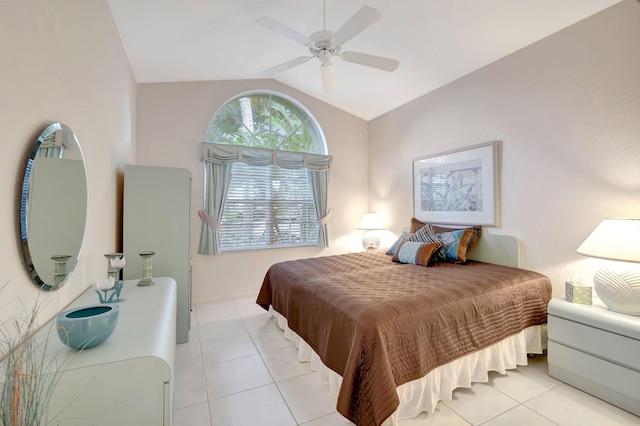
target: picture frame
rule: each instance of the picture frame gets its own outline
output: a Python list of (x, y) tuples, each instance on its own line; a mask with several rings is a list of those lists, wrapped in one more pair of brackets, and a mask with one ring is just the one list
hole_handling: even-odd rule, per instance
[(500, 141), (489, 142), (419, 158), (413, 159), (413, 169), (414, 217), (420, 221), (440, 224), (463, 225), (478, 225), (498, 227), (500, 218)]

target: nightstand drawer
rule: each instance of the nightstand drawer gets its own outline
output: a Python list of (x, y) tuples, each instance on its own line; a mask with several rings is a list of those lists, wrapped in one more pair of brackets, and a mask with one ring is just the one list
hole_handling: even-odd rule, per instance
[(548, 332), (549, 340), (604, 359), (616, 364), (624, 366), (640, 372), (640, 341), (632, 338), (613, 333), (572, 321), (557, 317), (553, 315), (548, 315)]
[(548, 347), (548, 353), (549, 375), (614, 404), (635, 414), (640, 416), (640, 372), (633, 371), (604, 360), (554, 342), (550, 341)]

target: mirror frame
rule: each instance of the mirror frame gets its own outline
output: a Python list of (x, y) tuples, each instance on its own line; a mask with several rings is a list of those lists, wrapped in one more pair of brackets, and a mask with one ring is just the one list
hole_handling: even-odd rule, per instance
[[(87, 199), (87, 179), (86, 166), (80, 144), (75, 134), (71, 128), (60, 122), (56, 122), (47, 126), (37, 139), (27, 161), (21, 193), (20, 206), (20, 233), (22, 252), (26, 267), (35, 284), (45, 291), (55, 291), (59, 289), (68, 281), (75, 269), (82, 249), (86, 229), (88, 204)], [(53, 155), (48, 157), (64, 159), (64, 153), (72, 150), (64, 148), (64, 138), (76, 144), (72, 148), (78, 150), (74, 157), (79, 155), (82, 170), (84, 177), (84, 222), (82, 226), (80, 242), (75, 253), (54, 255), (50, 257), (54, 265), (52, 282), (47, 282), (47, 278), (43, 279), (36, 268), (32, 254), (36, 247), (30, 247), (29, 235), (29, 215), (33, 213), (30, 206), (33, 197), (32, 190), (33, 170), (36, 165), (36, 160), (44, 145), (52, 145), (45, 148), (52, 150)]]

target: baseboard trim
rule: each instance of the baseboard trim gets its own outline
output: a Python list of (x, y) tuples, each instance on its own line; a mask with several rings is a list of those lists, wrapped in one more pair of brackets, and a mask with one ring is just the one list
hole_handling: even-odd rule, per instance
[(218, 302), (227, 301), (242, 298), (246, 298), (250, 297), (257, 298), (258, 292), (256, 291), (250, 291), (252, 292), (247, 292), (230, 294), (218, 296), (205, 297), (203, 298), (192, 299), (192, 308), (199, 304), (211, 303)]

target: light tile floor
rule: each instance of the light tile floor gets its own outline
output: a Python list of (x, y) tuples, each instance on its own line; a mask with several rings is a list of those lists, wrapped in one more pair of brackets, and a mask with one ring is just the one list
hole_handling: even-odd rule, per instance
[[(344, 426), (348, 423), (335, 410), (336, 398), (309, 368), (309, 364), (299, 362), (294, 344), (287, 340), (270, 315), (255, 304), (253, 297), (199, 305), (192, 313), (192, 327), (188, 343), (177, 345), (176, 351), (174, 401), (174, 425), (179, 426), (296, 426)], [(470, 388), (456, 389), (452, 401), (440, 401), (434, 413), (424, 413), (417, 418), (401, 421), (400, 426), (448, 425), (452, 426), (473, 425), (495, 426), (512, 425), (582, 425), (640, 425), (640, 418), (548, 376), (546, 356), (538, 356), (526, 366), (511, 370), (505, 375), (490, 373), (489, 383), (476, 383)]]

